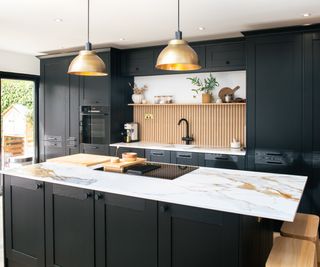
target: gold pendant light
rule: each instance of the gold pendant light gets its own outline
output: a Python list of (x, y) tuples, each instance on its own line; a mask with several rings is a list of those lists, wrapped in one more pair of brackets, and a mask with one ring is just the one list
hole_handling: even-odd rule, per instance
[(188, 71), (201, 69), (201, 66), (199, 65), (199, 61), (197, 53), (190, 47), (186, 41), (182, 39), (182, 33), (180, 30), (180, 0), (178, 0), (178, 30), (176, 33), (176, 38), (169, 41), (167, 46), (162, 50), (157, 59), (156, 68), (161, 70), (182, 71)]
[(102, 59), (98, 56), (94, 50), (92, 50), (92, 45), (89, 41), (89, 32), (90, 10), (90, 5), (89, 0), (88, 1), (88, 12), (87, 17), (88, 15), (87, 28), (87, 42), (85, 45), (85, 50), (80, 51), (78, 56), (74, 58), (69, 66), (68, 73), (69, 74), (83, 76), (104, 76), (108, 75), (106, 71), (106, 67), (105, 64)]

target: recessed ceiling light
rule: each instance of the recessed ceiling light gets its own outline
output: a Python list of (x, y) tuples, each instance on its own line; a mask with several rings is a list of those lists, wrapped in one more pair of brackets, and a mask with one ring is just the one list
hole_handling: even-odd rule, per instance
[(118, 40), (123, 41), (125, 40), (125, 38), (121, 38)]
[(303, 26), (310, 26), (312, 24), (309, 23), (305, 23), (307, 24), (303, 24)]
[(205, 29), (206, 28), (201, 26), (197, 28), (201, 31), (204, 31)]
[(58, 23), (63, 22), (63, 19), (59, 18), (55, 18), (54, 21)]
[(303, 17), (310, 17), (312, 15), (309, 13), (305, 13), (304, 12)]

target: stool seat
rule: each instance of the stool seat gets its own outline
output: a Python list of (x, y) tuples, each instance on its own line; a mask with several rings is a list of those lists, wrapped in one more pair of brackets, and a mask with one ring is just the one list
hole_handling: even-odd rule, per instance
[(297, 213), (294, 222), (284, 222), (281, 228), (281, 235), (284, 236), (300, 239), (309, 240), (315, 243), (317, 242), (318, 237), (319, 217), (315, 215)]
[(310, 241), (296, 239), (285, 237), (277, 237), (274, 242), (273, 246), (265, 266), (268, 267), (317, 267), (316, 259), (315, 255), (316, 251), (315, 244)]

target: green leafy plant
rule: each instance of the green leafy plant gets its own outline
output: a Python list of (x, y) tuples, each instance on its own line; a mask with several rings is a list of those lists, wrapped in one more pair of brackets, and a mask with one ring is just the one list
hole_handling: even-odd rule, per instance
[[(199, 77), (187, 78), (187, 79), (191, 81), (192, 85), (193, 85), (199, 88), (192, 89), (192, 91), (196, 94), (203, 93), (212, 94), (212, 92), (219, 84), (216, 79), (211, 73), (210, 73), (209, 77), (205, 78), (202, 81)], [(195, 95), (194, 96), (195, 98)]]

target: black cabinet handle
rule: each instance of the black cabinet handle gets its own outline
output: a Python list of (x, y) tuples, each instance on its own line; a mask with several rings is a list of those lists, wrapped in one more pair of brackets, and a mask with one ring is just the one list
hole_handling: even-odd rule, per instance
[(85, 193), (85, 199), (88, 199), (92, 197), (92, 193)]
[(226, 64), (229, 65), (230, 63), (229, 59), (228, 61), (227, 59)]
[(177, 157), (180, 158), (192, 158), (192, 155), (188, 154), (178, 154)]
[(229, 160), (229, 158), (225, 157), (217, 157), (214, 159), (219, 160)]
[(268, 161), (265, 163), (269, 164), (282, 165), (283, 165), (283, 163), (278, 161)]
[(159, 207), (161, 213), (164, 213), (168, 211), (169, 209), (170, 208), (166, 205), (161, 205), (160, 208)]
[(164, 156), (164, 153), (158, 152), (152, 152), (151, 154), (155, 156)]
[(103, 194), (99, 193), (96, 193), (95, 196), (95, 200), (98, 200), (96, 201), (103, 199)]
[(90, 148), (94, 149), (98, 149), (98, 147), (97, 146), (93, 146)]
[(139, 67), (136, 67), (135, 70), (138, 71), (139, 69)]
[(42, 189), (43, 187), (44, 186), (40, 183), (37, 183), (36, 185), (36, 189)]

